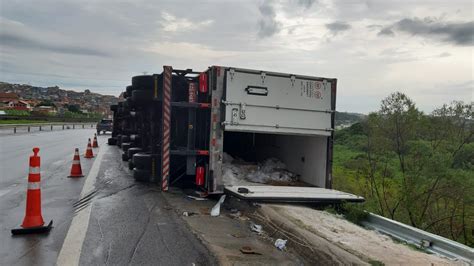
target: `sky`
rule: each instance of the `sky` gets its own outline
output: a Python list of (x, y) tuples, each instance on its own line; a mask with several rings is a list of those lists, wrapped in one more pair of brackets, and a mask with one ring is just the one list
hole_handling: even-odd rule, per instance
[(378, 110), (382, 99), (396, 91), (404, 92), (426, 113), (454, 100), (474, 101), (474, 52), (474, 7), (472, 1), (448, 0), (258, 0), (211, 0), (205, 1), (181, 0), (149, 1), (139, 0), (50, 0), (34, 1), (0, 0), (0, 81), (45, 86), (59, 86), (64, 89), (85, 90), (118, 96), (131, 81), (132, 76), (147, 73), (161, 73), (163, 64), (179, 69), (191, 68), (199, 72), (212, 65), (239, 67), (338, 79), (337, 110), (364, 113)]

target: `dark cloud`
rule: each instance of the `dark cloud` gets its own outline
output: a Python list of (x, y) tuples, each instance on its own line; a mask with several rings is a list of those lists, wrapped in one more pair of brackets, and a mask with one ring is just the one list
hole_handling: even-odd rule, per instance
[(302, 6), (306, 9), (308, 9), (312, 7), (312, 5), (317, 1), (315, 0), (298, 0), (298, 5)]
[(269, 37), (272, 36), (277, 33), (281, 30), (281, 23), (276, 20), (276, 14), (274, 8), (271, 3), (273, 3), (270, 1), (265, 1), (259, 6), (259, 10), (262, 17), (261, 18), (258, 22), (259, 29), (258, 32), (258, 36), (261, 38)]
[(91, 48), (75, 46), (71, 45), (63, 45), (51, 43), (51, 41), (44, 41), (32, 39), (27, 37), (11, 33), (4, 32), (0, 32), (0, 44), (16, 48), (32, 49), (37, 50), (41, 50), (53, 52), (58, 53), (80, 55), (97, 56), (106, 57), (110, 55), (105, 52)]
[(345, 22), (337, 21), (336, 22), (330, 23), (325, 25), (327, 29), (329, 29), (333, 35), (337, 35), (338, 33), (346, 31), (350, 29), (351, 27), (350, 25)]
[(462, 46), (467, 46), (474, 45), (474, 21), (461, 23), (447, 22), (443, 22), (434, 18), (428, 17), (424, 19), (415, 18), (411, 19), (406, 18), (399, 21), (394, 24), (384, 28), (379, 33), (379, 35), (394, 35), (394, 30), (420, 36), (439, 40)]
[(382, 28), (379, 32), (378, 35), (381, 36), (393, 36), (395, 35), (391, 27), (384, 27), (386, 28)]

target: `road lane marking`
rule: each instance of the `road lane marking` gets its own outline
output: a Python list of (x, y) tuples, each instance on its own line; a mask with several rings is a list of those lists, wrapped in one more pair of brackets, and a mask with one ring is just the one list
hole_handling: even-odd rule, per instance
[[(86, 207), (77, 212), (72, 221), (57, 259), (56, 265), (79, 265), (79, 262), (82, 249), (89, 223), (92, 206), (89, 203)], [(88, 174), (79, 198), (81, 199), (93, 191), (96, 182), (103, 156), (108, 148), (106, 145), (104, 148), (99, 150), (94, 162)]]

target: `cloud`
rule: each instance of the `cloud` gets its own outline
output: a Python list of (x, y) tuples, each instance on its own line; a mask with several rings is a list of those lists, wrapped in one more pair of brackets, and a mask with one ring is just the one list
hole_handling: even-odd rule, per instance
[(441, 58), (447, 57), (450, 57), (451, 55), (452, 54), (448, 52), (444, 52), (440, 54), (437, 56)]
[(415, 35), (450, 43), (461, 46), (469, 46), (474, 45), (474, 21), (458, 23), (454, 22), (445, 22), (429, 17), (423, 19), (415, 18), (411, 19), (407, 18), (401, 20), (381, 30), (378, 35), (393, 36), (394, 34), (394, 30)]
[(386, 28), (382, 28), (377, 35), (380, 36), (394, 36), (395, 34), (392, 29), (391, 27), (384, 27)]
[(326, 28), (330, 30), (333, 35), (336, 35), (342, 32), (349, 30), (351, 27), (350, 25), (345, 22), (340, 21), (336, 21), (336, 22), (325, 24)]
[(57, 44), (47, 40), (38, 40), (31, 38), (12, 33), (4, 32), (0, 32), (0, 44), (16, 48), (21, 48), (35, 50), (40, 50), (66, 54), (107, 57), (111, 55), (101, 50), (78, 46), (66, 44)]
[(162, 19), (161, 24), (164, 31), (171, 32), (180, 32), (193, 30), (208, 26), (212, 24), (214, 20), (206, 20), (198, 22), (194, 22), (189, 20), (186, 18), (178, 18), (175, 16), (167, 12), (162, 12), (161, 15)]
[(234, 51), (227, 51), (215, 50), (205, 45), (195, 43), (183, 42), (161, 42), (153, 44), (151, 47), (143, 49), (146, 51), (165, 56), (182, 59), (190, 58), (194, 57), (198, 55), (203, 58), (210, 58), (214, 59), (219, 58), (229, 57), (237, 55), (238, 53)]
[(306, 9), (308, 9), (312, 7), (312, 5), (317, 1), (315, 0), (298, 0), (298, 5), (302, 6)]
[(280, 32), (281, 28), (281, 23), (276, 20), (276, 13), (271, 1), (267, 0), (266, 0), (259, 6), (259, 10), (262, 17), (259, 19), (258, 24), (259, 29), (258, 32), (258, 36), (261, 38), (269, 37)]

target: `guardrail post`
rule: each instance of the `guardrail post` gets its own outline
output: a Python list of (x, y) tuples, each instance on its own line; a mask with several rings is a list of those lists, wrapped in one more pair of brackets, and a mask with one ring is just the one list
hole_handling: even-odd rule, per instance
[(62, 126), (62, 130), (64, 130), (64, 123)]
[(28, 132), (30, 132), (30, 126), (28, 126)]
[(53, 125), (51, 125), (51, 132), (53, 129)]
[(39, 131), (42, 131), (42, 126), (39, 126)]
[(82, 124), (82, 128), (84, 129), (84, 124)]
[(14, 134), (16, 134), (16, 127), (14, 127)]
[(75, 124), (73, 124), (73, 129), (75, 129)]

